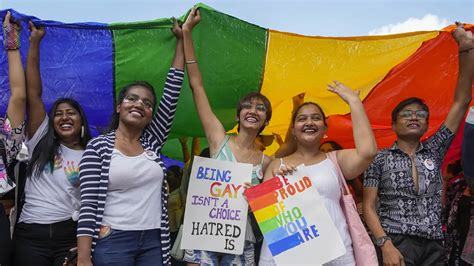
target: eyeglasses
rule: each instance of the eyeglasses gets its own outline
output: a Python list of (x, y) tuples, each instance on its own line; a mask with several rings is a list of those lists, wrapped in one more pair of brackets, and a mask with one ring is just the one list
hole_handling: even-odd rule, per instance
[[(241, 109), (246, 110), (252, 109), (253, 106), (255, 106), (251, 103), (249, 102), (245, 102), (241, 104)], [(260, 112), (266, 112), (267, 110), (267, 108), (262, 104), (256, 104), (255, 107), (256, 110)]]
[(148, 109), (153, 110), (153, 104), (150, 100), (146, 99), (142, 99), (137, 95), (133, 94), (129, 94), (124, 97), (123, 102), (131, 103), (135, 104), (140, 102), (141, 103)]
[(427, 111), (423, 110), (419, 110), (415, 111), (411, 110), (407, 110), (400, 112), (399, 115), (402, 118), (407, 119), (411, 118), (413, 114), (415, 114), (417, 118), (421, 119), (425, 119), (427, 118), (429, 113)]

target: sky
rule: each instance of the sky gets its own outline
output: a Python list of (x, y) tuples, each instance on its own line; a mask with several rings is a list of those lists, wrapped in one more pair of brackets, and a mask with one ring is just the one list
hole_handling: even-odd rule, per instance
[[(203, 2), (217, 10), (260, 26), (276, 30), (314, 36), (359, 36), (379, 34), (391, 34), (403, 32), (422, 30), (436, 30), (458, 21), (474, 24), (474, 0), (366, 0), (362, 1), (338, 0), (328, 0), (324, 1), (316, 0), (280, 0), (276, 1), (262, 0), (208, 0)], [(142, 21), (174, 16), (179, 17), (198, 2), (186, 0), (73, 0), (0, 0), (0, 9), (12, 8), (22, 13), (35, 16), (44, 20), (55, 20), (65, 22), (101, 22), (105, 23)]]

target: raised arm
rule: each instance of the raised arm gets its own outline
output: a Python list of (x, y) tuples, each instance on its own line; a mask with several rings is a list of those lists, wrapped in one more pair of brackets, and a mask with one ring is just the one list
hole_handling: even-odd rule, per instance
[(208, 142), (211, 154), (214, 154), (217, 150), (219, 145), (226, 135), (226, 132), (222, 124), (218, 119), (212, 110), (207, 97), (203, 84), (201, 75), (196, 57), (192, 37), (192, 28), (199, 23), (200, 19), (199, 11), (193, 8), (187, 18), (183, 26), (184, 50), (189, 81), (197, 111), (205, 132)]
[(13, 129), (22, 126), (25, 116), (26, 94), (26, 87), (25, 76), (21, 60), (20, 51), (19, 49), (20, 45), (19, 34), (20, 36), (20, 27), (18, 24), (11, 21), (11, 15), (8, 10), (3, 22), (4, 40), (5, 48), (7, 51), (9, 75), (10, 91), (11, 94), (9, 100), (7, 110), (7, 115)]
[(158, 105), (157, 111), (147, 129), (153, 135), (158, 139), (159, 150), (161, 149), (168, 137), (171, 130), (172, 122), (176, 112), (177, 104), (180, 93), (183, 80), (184, 72), (183, 73), (184, 64), (183, 43), (182, 32), (175, 19), (174, 25), (172, 30), (176, 38), (176, 48), (172, 66), (167, 76), (162, 96)]
[(458, 26), (453, 33), (454, 38), (458, 44), (459, 48), (459, 67), (457, 84), (455, 90), (453, 103), (449, 111), (444, 124), (454, 133), (456, 133), (472, 98), (472, 85), (474, 70), (474, 45), (472, 32), (464, 30), (463, 25), (458, 23)]
[(338, 94), (350, 107), (353, 130), (353, 134), (355, 145), (355, 149), (346, 149), (337, 151), (337, 156), (338, 162), (344, 175), (348, 179), (352, 179), (364, 172), (372, 161), (377, 151), (377, 147), (374, 135), (363, 105), (359, 97), (358, 93), (352, 90), (336, 80), (334, 83), (329, 85), (328, 90)]
[(38, 28), (30, 21), (29, 23), (31, 32), (30, 37), (30, 42), (27, 59), (26, 75), (27, 93), (27, 110), (28, 114), (27, 125), (27, 137), (31, 138), (43, 121), (46, 115), (45, 108), (42, 99), (42, 85), (40, 73), (39, 58), (39, 46), (41, 41), (45, 34), (45, 30), (42, 28)]

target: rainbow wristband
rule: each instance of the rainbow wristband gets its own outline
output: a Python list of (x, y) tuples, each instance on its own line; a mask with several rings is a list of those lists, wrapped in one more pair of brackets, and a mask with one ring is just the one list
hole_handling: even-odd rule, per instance
[(15, 23), (11, 23), (5, 24), (4, 22), (3, 26), (4, 46), (6, 50), (16, 50), (20, 48), (20, 32), (21, 28), (16, 24)]

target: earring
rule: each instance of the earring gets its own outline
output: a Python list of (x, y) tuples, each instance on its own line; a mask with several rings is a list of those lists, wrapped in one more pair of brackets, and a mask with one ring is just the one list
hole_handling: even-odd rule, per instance
[(325, 134), (324, 133), (323, 139), (327, 139), (329, 137)]
[(81, 126), (81, 137), (80, 135), (81, 139), (84, 138), (84, 126)]

